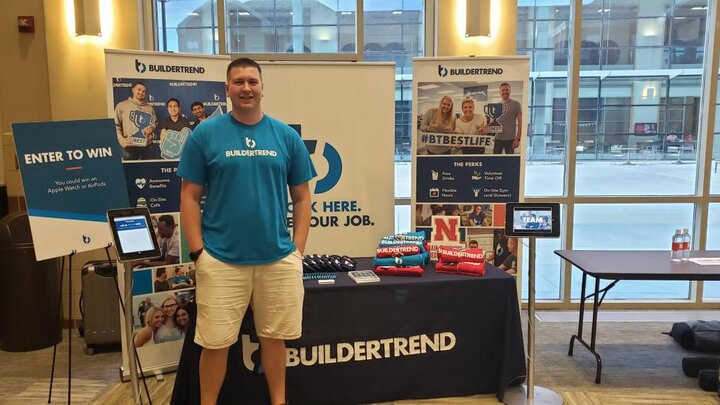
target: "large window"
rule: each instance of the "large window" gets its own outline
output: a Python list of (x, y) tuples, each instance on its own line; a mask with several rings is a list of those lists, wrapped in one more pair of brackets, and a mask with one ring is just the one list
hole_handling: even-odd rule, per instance
[[(396, 198), (410, 198), (409, 171), (412, 116), (412, 59), (424, 55), (424, 0), (363, 0), (359, 11), (357, 0), (155, 0), (157, 49), (163, 51), (214, 54), (224, 51), (230, 54), (249, 54), (260, 60), (268, 59), (299, 58), (306, 60), (338, 59), (394, 62), (396, 66), (396, 123), (395, 128)], [(358, 39), (358, 13), (362, 13), (363, 37)], [(220, 44), (219, 28), (225, 26), (225, 43)], [(217, 12), (224, 7), (224, 14)]]
[(283, 0), (267, 1), (251, 0), (247, 1), (227, 0), (225, 4), (227, 34), (226, 32), (227, 49), (229, 53), (248, 53), (253, 54), (272, 53), (355, 53), (356, 35), (356, 1)]
[[(714, 235), (720, 211), (715, 205), (705, 206), (701, 188), (703, 172), (696, 165), (705, 140), (699, 132), (702, 107), (702, 65), (706, 52), (704, 47), (707, 18), (707, 0), (590, 0), (582, 2), (582, 29), (580, 33), (580, 64), (579, 99), (567, 103), (567, 67), (570, 56), (570, 1), (518, 0), (517, 53), (531, 55), (531, 97), (525, 195), (528, 200), (559, 201), (568, 205), (572, 218), (564, 218), (573, 231), (560, 240), (537, 243), (537, 286), (539, 299), (556, 300), (564, 307), (579, 299), (581, 272), (558, 262), (552, 250), (565, 248), (582, 249), (669, 249), (669, 241), (675, 228), (689, 227), (696, 237), (707, 232), (707, 248), (720, 249), (720, 237)], [(692, 301), (695, 282), (622, 282), (607, 295), (610, 300)], [(710, 298), (720, 298), (720, 287), (705, 282), (704, 296)], [(577, 128), (567, 129), (565, 123), (567, 113), (577, 108)], [(717, 194), (715, 164), (712, 160), (710, 191)], [(706, 228), (693, 228), (703, 212), (709, 213)], [(567, 178), (568, 160), (572, 155), (575, 163), (572, 177)], [(569, 282), (570, 297), (563, 296)], [(720, 144), (712, 148), (720, 152)]]

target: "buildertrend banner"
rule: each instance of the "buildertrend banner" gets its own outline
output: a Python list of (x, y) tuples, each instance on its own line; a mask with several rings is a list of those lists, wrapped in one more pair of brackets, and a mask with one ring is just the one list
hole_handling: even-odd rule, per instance
[[(133, 271), (132, 303), (134, 336), (133, 341), (144, 369), (149, 372), (174, 370), (179, 359), (188, 319), (187, 307), (194, 298), (195, 274), (194, 264), (189, 260), (179, 216), (181, 179), (175, 174), (184, 143), (199, 122), (226, 113), (228, 108), (224, 87), (228, 57), (168, 54), (164, 53), (106, 50), (106, 76), (108, 92), (108, 113), (114, 124), (114, 142), (122, 152), (126, 182), (125, 186), (130, 206), (143, 206), (148, 207), (163, 255), (161, 259), (139, 264)], [(129, 373), (124, 342), (123, 347), (123, 371), (126, 377)], [(124, 322), (121, 322), (125, 343)]]
[(106, 209), (128, 206), (128, 202), (121, 160), (121, 149), (115, 139), (114, 125), (111, 119), (102, 120), (26, 123), (12, 125), (19, 166), (21, 173), (36, 257), (37, 261), (105, 247), (112, 241), (106, 217)]
[[(413, 219), (416, 230), (423, 230), (439, 244), (460, 245), (483, 248), (487, 253), (486, 258), (497, 266), (518, 270), (518, 242), (505, 236), (505, 203), (522, 201), (524, 188), (524, 163), (527, 138), (529, 83), (529, 57), (437, 58), (423, 58), (414, 60), (413, 105), (413, 116), (419, 118), (413, 130), (413, 159), (414, 163), (412, 200), (414, 205)], [(439, 218), (456, 217), (455, 226), (441, 227), (445, 230), (431, 235), (432, 216)]]
[[(262, 64), (264, 89), (263, 110), (268, 114), (294, 127), (300, 134), (310, 154), (318, 175), (310, 184), (313, 202), (311, 224), (306, 253), (350, 255), (355, 257), (372, 256), (381, 237), (393, 233), (394, 219), (394, 106), (395, 76), (394, 65), (385, 63), (274, 63)], [(292, 226), (291, 206), (287, 223)]]

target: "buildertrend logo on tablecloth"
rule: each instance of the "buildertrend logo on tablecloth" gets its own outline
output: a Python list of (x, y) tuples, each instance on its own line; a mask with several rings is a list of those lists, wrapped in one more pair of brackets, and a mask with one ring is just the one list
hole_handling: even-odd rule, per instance
[[(436, 352), (445, 352), (453, 350), (457, 343), (457, 338), (455, 333), (448, 331), (436, 333), (361, 341), (344, 342), (298, 347), (288, 347), (286, 351), (287, 358), (286, 363), (287, 367), (304, 366), (308, 367), (331, 364), (376, 360), (409, 356), (431, 355)], [(258, 357), (259, 343), (253, 342), (250, 335), (242, 334), (243, 364), (248, 371), (263, 373)]]

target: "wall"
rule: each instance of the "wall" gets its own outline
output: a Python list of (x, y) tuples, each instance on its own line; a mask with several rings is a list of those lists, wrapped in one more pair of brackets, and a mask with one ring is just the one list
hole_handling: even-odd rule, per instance
[[(0, 162), (4, 170), (0, 171), (0, 184), (7, 184), (10, 210), (25, 209), (25, 205), (19, 171), (17, 167), (11, 127), (13, 122), (50, 121), (101, 118), (107, 117), (106, 102), (104, 48), (139, 49), (138, 20), (138, 1), (122, 0), (100, 0), (103, 37), (74, 36), (73, 0), (34, 0), (12, 1), (2, 1), (3, 11), (0, 15), (0, 113), (0, 131), (2, 135)], [(104, 251), (78, 254), (73, 257), (73, 319), (79, 319), (80, 269), (87, 260), (104, 257)], [(17, 16), (35, 16), (36, 33), (19, 33), (17, 27)], [(67, 283), (68, 277), (64, 277), (63, 302), (67, 302), (69, 291)], [(64, 305), (65, 319), (69, 318), (69, 309)]]
[[(73, 0), (44, 0), (45, 15), (53, 18), (46, 18), (47, 67), (49, 82), (50, 119), (54, 121), (107, 118), (104, 49), (140, 49), (138, 27), (138, 1), (126, 0), (100, 0), (102, 36), (74, 36), (74, 23)], [(81, 288), (81, 268), (87, 261), (106, 259), (104, 250), (76, 254), (73, 258), (73, 298), (74, 306), (72, 319), (80, 319), (79, 300)], [(64, 277), (65, 283), (63, 287), (63, 303), (67, 302), (69, 291), (67, 283), (68, 277)], [(70, 319), (68, 308), (64, 304), (64, 319)]]
[(47, 19), (47, 56), (52, 120), (61, 120), (103, 118), (107, 116), (105, 79), (104, 48), (123, 49), (140, 49), (138, 30), (138, 9), (136, 1), (120, 0), (100, 0), (102, 37), (86, 36), (75, 37), (74, 33), (73, 0), (45, 0), (45, 13), (54, 17)]
[[(10, 210), (15, 211), (25, 206), (18, 167), (17, 168), (11, 130), (12, 122), (45, 121), (50, 119), (50, 109), (46, 49), (43, 0), (25, 0), (23, 1), (2, 1), (3, 11), (0, 15), (0, 85), (0, 128), (2, 135), (0, 161), (4, 170), (0, 170), (0, 184), (7, 184)], [(17, 16), (35, 16), (35, 33), (18, 33)]]
[(439, 0), (437, 8), (437, 33), (436, 37), (437, 49), (437, 56), (466, 56), (473, 55), (477, 56), (516, 55), (516, 28), (517, 2), (508, 0), (491, 0), (491, 37), (465, 37), (465, 18), (466, 0)]

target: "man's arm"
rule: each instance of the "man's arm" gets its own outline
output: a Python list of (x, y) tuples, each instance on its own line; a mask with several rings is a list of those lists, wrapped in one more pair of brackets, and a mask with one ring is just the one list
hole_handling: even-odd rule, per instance
[(144, 262), (134, 265), (134, 268), (140, 268), (162, 266), (166, 265), (179, 264), (179, 257), (171, 255), (166, 253), (164, 260), (157, 260)]
[(308, 182), (299, 185), (290, 187), (290, 194), (293, 205), (293, 241), (299, 250), (301, 254), (304, 254), (310, 225), (311, 213), (311, 195)]
[(520, 144), (520, 142), (522, 134), (522, 113), (519, 113), (516, 118), (517, 122), (517, 130), (515, 138), (513, 142), (513, 149), (517, 149)]
[(435, 130), (435, 127), (431, 125), (432, 123), (433, 112), (432, 108), (431, 108), (424, 113), (422, 118), (421, 123), (419, 130), (421, 131), (425, 131), (430, 132)]
[(192, 284), (188, 278), (188, 281), (181, 281), (177, 283), (173, 282), (171, 283), (171, 287), (172, 289), (185, 288), (190, 287)]
[(152, 135), (154, 131), (158, 125), (157, 118), (154, 108), (151, 106), (149, 106), (150, 108), (149, 114), (150, 113), (152, 117), (152, 124), (143, 129), (143, 131), (148, 141), (152, 140)]
[(201, 217), (200, 202), (203, 191), (203, 186), (183, 179), (182, 182), (180, 198), (180, 210), (182, 227), (186, 238), (188, 242), (188, 247), (190, 252), (194, 252), (203, 247), (203, 241), (201, 227)]
[(116, 131), (116, 135), (119, 143), (122, 148), (126, 147), (128, 143), (126, 136), (123, 133), (123, 120), (124, 112), (122, 106), (122, 102), (116, 106), (115, 111), (115, 116), (114, 118)]

